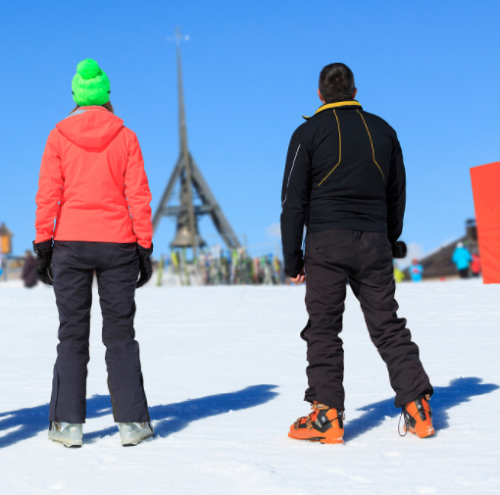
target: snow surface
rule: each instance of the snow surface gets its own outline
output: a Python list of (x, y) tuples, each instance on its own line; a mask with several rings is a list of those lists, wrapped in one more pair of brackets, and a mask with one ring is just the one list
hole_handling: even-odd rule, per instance
[(137, 337), (140, 342), (144, 379), (157, 437), (134, 448), (122, 448), (112, 418), (107, 387), (97, 293), (92, 315), (91, 354), (88, 382), (88, 420), (84, 428), (84, 447), (70, 450), (47, 440), (48, 404), (57, 338), (57, 313), (52, 290), (41, 286), (29, 291), (10, 283), (0, 284), (0, 490), (2, 494), (184, 494), (313, 494), (317, 495), (370, 494), (500, 494), (500, 437), (498, 423), (500, 416), (500, 286), (482, 286), (478, 281), (457, 281), (444, 283), (400, 284), (397, 297), (421, 352), (421, 357), (435, 387), (433, 405), (437, 436), (422, 440), (411, 435), (401, 438), (397, 431), (399, 412), (394, 405), (385, 367), (369, 339), (358, 303), (349, 291), (344, 321), (346, 408), (346, 445), (336, 446), (294, 441), (286, 436), (291, 422), (310, 411), (302, 399), (305, 386), (305, 344), (298, 336), (307, 319), (303, 287), (249, 287), (145, 288), (138, 291)]

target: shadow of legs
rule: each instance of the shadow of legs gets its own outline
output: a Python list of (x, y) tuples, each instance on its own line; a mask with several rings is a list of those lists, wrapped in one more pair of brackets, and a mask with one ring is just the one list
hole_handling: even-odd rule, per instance
[[(175, 404), (154, 406), (150, 408), (151, 421), (159, 421), (154, 428), (157, 436), (164, 437), (183, 429), (191, 422), (219, 414), (255, 407), (274, 399), (278, 394), (272, 390), (278, 386), (274, 385), (254, 385), (236, 392), (221, 394), (190, 400)], [(48, 428), (49, 403), (41, 406), (0, 413), (0, 432), (11, 428), (16, 429), (0, 438), (0, 448), (8, 447), (18, 442), (29, 438)], [(87, 400), (87, 420), (111, 414), (111, 403), (109, 395), (95, 395)], [(118, 430), (116, 426), (112, 426), (105, 429), (83, 435), (86, 441), (109, 435), (115, 434)]]
[[(500, 387), (495, 384), (482, 384), (482, 379), (475, 377), (468, 377), (466, 378), (458, 378), (451, 381), (449, 386), (445, 387), (435, 387), (431, 402), (431, 406), (433, 411), (433, 422), (436, 430), (445, 429), (449, 427), (447, 410), (464, 402), (468, 402), (472, 397), (493, 392)], [(351, 421), (346, 421), (345, 440), (347, 441), (352, 440), (368, 430), (372, 429), (380, 425), (384, 420), (386, 416), (393, 417), (398, 416), (402, 410), (395, 408), (393, 399), (389, 399), (362, 407), (358, 410), (366, 412), (363, 415)]]
[[(48, 429), (49, 403), (45, 405), (22, 409), (15, 411), (0, 413), (0, 432), (9, 429), (15, 429), (0, 438), (0, 448), (8, 447), (20, 441), (36, 435), (42, 431)], [(97, 395), (87, 400), (87, 418), (94, 418), (109, 414), (111, 405), (109, 396)]]
[[(259, 406), (275, 398), (278, 394), (272, 390), (278, 386), (274, 385), (254, 385), (236, 392), (214, 395), (173, 404), (152, 406), (149, 410), (152, 421), (157, 421), (154, 427), (156, 437), (165, 437), (183, 429), (192, 422), (220, 414)], [(84, 440), (89, 440), (117, 433), (117, 427), (115, 426), (84, 435)]]

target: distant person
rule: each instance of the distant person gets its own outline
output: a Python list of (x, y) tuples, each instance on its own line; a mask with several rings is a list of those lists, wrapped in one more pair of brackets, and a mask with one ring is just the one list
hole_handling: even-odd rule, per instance
[(0, 276), (1, 280), (6, 281), (8, 280), (8, 264), (6, 256), (2, 256), (1, 245), (0, 248)]
[(456, 248), (452, 256), (452, 261), (456, 266), (459, 273), (460, 278), (465, 279), (469, 278), (469, 269), (470, 265), (473, 260), (471, 255), (462, 242), (456, 244)]
[[(310, 320), (300, 335), (307, 343), (307, 373), (309, 385), (304, 399), (312, 404), (312, 412), (306, 417), (301, 417), (290, 427), (290, 438), (328, 443), (342, 443), (344, 432), (343, 348), (340, 334), (348, 281), (363, 310), (370, 335), (388, 369), (391, 385), (396, 394), (395, 405), (403, 408), (407, 430), (421, 437), (429, 436), (434, 433), (428, 400), (433, 388), (419, 358), (419, 350), (406, 326), (406, 320), (398, 317), (393, 274), (393, 257), (402, 259), (406, 254), (406, 245), (398, 240), (402, 232), (406, 193), (405, 170), (401, 148), (394, 130), (383, 119), (364, 111), (355, 98), (357, 92), (352, 71), (345, 64), (335, 63), (325, 67), (320, 73), (318, 95), (323, 104), (310, 119), (294, 132), (288, 150), (281, 197), (282, 208), (281, 223), (285, 270), (295, 284), (306, 282), (306, 305)], [(302, 249), (304, 225), (308, 228), (305, 257)]]
[(24, 286), (27, 288), (31, 288), (37, 285), (38, 280), (37, 279), (36, 265), (36, 261), (31, 251), (27, 250), (25, 254), (25, 260), (22, 272), (21, 277), (24, 282)]
[(404, 280), (405, 276), (404, 272), (401, 270), (400, 269), (397, 263), (394, 263), (394, 272), (393, 272), (396, 283), (400, 283)]
[(423, 268), (417, 259), (413, 259), (410, 268), (410, 277), (411, 275), (412, 282), (421, 282), (423, 278)]
[(471, 266), (470, 264), (472, 276), (475, 277), (480, 277), (481, 273), (481, 263), (480, 256), (478, 252), (473, 252), (471, 255), (472, 259)]
[(85, 421), (87, 364), (89, 360), (89, 339), (93, 273), (96, 272), (100, 304), (103, 318), (102, 339), (106, 349), (108, 380), (114, 419), (118, 424), (122, 445), (134, 445), (153, 434), (143, 383), (138, 342), (134, 339), (135, 289), (145, 284), (152, 276), (151, 257), (152, 251), (151, 197), (140, 147), (136, 136), (116, 115), (109, 99), (110, 83), (107, 75), (93, 59), (86, 59), (78, 64), (72, 83), (73, 98), (77, 107), (50, 132), (42, 158), (37, 196), (36, 233), (34, 248), (37, 254), (37, 272), (43, 282), (54, 286), (60, 322), (57, 352), (49, 416), (49, 439), (74, 447), (82, 446), (82, 426)]

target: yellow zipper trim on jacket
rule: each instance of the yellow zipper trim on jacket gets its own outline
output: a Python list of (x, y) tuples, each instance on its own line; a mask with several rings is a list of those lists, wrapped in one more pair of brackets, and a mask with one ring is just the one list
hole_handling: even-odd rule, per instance
[(322, 184), (334, 171), (340, 164), (341, 162), (341, 133), (339, 120), (337, 114), (335, 110), (333, 110), (333, 112), (336, 118), (338, 127), (339, 143), (339, 160), (338, 162), (333, 168), (324, 178), (318, 185), (318, 187), (322, 185)]
[[(341, 107), (348, 106), (354, 106), (361, 107), (360, 103), (356, 101), (341, 101), (343, 102), (338, 102), (334, 103), (326, 104), (317, 109), (314, 115), (315, 115), (325, 110)], [(304, 116), (302, 117), (307, 120), (311, 118), (312, 117)]]
[(357, 113), (359, 114), (362, 119), (364, 124), (370, 141), (372, 152), (372, 157), (374, 162), (382, 175), (384, 181), (385, 181), (385, 177), (383, 172), (380, 166), (376, 161), (375, 152), (371, 135), (368, 127), (364, 118), (360, 112), (359, 113), (359, 109), (356, 109)]

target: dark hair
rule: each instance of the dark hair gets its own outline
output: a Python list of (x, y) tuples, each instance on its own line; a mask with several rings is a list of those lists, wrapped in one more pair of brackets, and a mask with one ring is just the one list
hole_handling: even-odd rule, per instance
[[(101, 106), (107, 110), (114, 114), (114, 109), (110, 101), (108, 101), (108, 102), (102, 105), (99, 106)], [(70, 114), (74, 112), (80, 108), (80, 105), (76, 105), (76, 106), (70, 113)]]
[(319, 82), (319, 90), (325, 102), (330, 103), (336, 100), (351, 100), (355, 87), (354, 76), (351, 70), (344, 63), (334, 63), (324, 67), (320, 73)]

